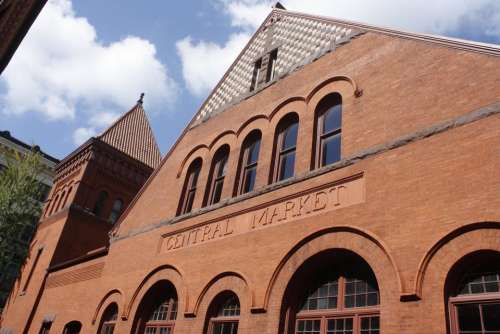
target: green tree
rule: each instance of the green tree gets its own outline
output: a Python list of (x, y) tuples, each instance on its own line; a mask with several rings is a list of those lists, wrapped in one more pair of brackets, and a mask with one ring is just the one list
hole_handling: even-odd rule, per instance
[[(7, 166), (0, 173), (0, 281), (4, 288), (8, 288), (14, 281), (23, 262), (27, 255), (30, 240), (26, 240), (26, 235), (30, 235), (35, 228), (42, 206), (39, 200), (42, 194), (42, 187), (38, 178), (43, 168), (40, 154), (34, 151), (28, 154), (22, 155), (16, 152), (4, 151), (3, 156), (7, 157)], [(4, 296), (0, 296), (0, 310), (3, 304)]]

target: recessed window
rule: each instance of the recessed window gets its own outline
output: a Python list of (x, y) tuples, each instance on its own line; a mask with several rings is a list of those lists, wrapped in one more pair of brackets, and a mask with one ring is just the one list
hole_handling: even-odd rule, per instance
[(279, 181), (287, 179), (294, 175), (294, 171), (296, 156), (296, 147), (299, 121), (298, 116), (295, 112), (284, 117), (278, 124), (275, 139), (275, 156), (273, 162), (274, 164), (272, 181)]
[(82, 326), (82, 324), (78, 321), (72, 321), (65, 325), (65, 326), (63, 330), (63, 334), (79, 334), (81, 330)]
[(342, 103), (340, 94), (335, 93), (327, 96), (319, 103), (316, 112), (316, 139), (315, 148), (316, 156), (315, 167), (321, 167), (326, 166), (341, 160), (341, 147)]
[(99, 194), (94, 206), (93, 213), (97, 216), (99, 217), (101, 215), (106, 203), (109, 196), (107, 192), (105, 191), (101, 191)]
[(205, 200), (205, 205), (212, 205), (218, 203), (221, 199), (227, 168), (228, 159), (230, 150), (228, 145), (224, 145), (217, 150), (215, 154), (213, 159), (209, 177), (208, 182), (208, 194)]
[(252, 91), (256, 89), (258, 82), (262, 64), (262, 58), (259, 58), (254, 64), (250, 89), (250, 91)]
[(157, 282), (147, 291), (137, 309), (130, 333), (151, 334), (173, 334), (178, 310), (178, 298), (175, 287), (169, 281), (161, 280)]
[(481, 334), (500, 333), (500, 253), (491, 251), (481, 251), (469, 255), (458, 262), (452, 269), (447, 278), (446, 290), (449, 295), (449, 301), (451, 325), (451, 333), (456, 334), (464, 334), (468, 333)]
[(117, 221), (120, 216), (121, 213), (123, 208), (123, 200), (119, 198), (113, 202), (113, 204), (112, 209), (109, 217), (109, 221), (113, 224)]
[(99, 334), (113, 334), (118, 316), (118, 307), (115, 303), (111, 303), (113, 304), (109, 305), (103, 314), (102, 318), (101, 323)]
[(217, 296), (209, 309), (208, 334), (237, 334), (240, 312), (240, 306), (238, 298), (234, 293), (227, 291)]
[(319, 334), (380, 334), (380, 322), (379, 309), (380, 299), (378, 285), (374, 275), (368, 264), (358, 255), (348, 251), (333, 250), (323, 252), (307, 260), (297, 272), (287, 287), (284, 301), (287, 312), (283, 321), (289, 329), (289, 333), (302, 334), (314, 333)]
[(202, 164), (201, 158), (197, 158), (192, 162), (187, 171), (186, 177), (183, 189), (180, 203), (178, 213), (179, 215), (184, 214), (191, 212), (193, 205), (196, 193), (197, 185), (199, 174), (201, 170)]
[(261, 137), (261, 132), (258, 130), (254, 130), (246, 137), (243, 143), (240, 161), (238, 190), (237, 194), (242, 194), (247, 193), (253, 190), (255, 185), (257, 174), (257, 169), (259, 156)]
[(266, 78), (266, 82), (268, 82), (272, 81), (275, 77), (276, 63), (277, 63), (278, 49), (274, 49), (276, 50), (271, 51), (269, 55), (269, 59), (267, 67)]
[(51, 321), (44, 321), (40, 329), (39, 334), (49, 334), (51, 329), (52, 323)]

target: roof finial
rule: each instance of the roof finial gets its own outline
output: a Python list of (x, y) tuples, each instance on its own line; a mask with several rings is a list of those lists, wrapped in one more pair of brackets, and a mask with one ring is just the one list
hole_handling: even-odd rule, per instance
[(275, 5), (272, 7), (275, 8), (285, 10), (287, 9), (278, 1), (277, 1)]
[(143, 103), (143, 99), (145, 94), (143, 93), (141, 93), (140, 98), (137, 102), (137, 103), (142, 105)]

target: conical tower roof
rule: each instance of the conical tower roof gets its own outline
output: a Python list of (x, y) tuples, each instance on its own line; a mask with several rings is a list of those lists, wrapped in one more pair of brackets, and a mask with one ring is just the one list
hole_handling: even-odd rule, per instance
[(143, 94), (141, 98), (133, 108), (121, 117), (97, 138), (126, 154), (136, 159), (155, 169), (159, 164), (161, 159), (161, 154), (144, 110), (142, 100)]

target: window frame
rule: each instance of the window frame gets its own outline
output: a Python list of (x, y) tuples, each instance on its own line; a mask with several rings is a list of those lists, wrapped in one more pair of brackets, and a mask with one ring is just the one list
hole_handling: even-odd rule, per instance
[[(227, 169), (229, 160), (230, 148), (226, 143), (217, 150), (213, 157), (213, 159), (208, 180), (207, 189), (208, 193), (206, 194), (205, 199), (203, 204), (208, 206), (216, 204), (222, 199), (223, 192), (225, 179), (227, 174)], [(221, 182), (221, 188), (219, 198), (215, 200), (214, 198), (216, 187)], [(219, 176), (218, 173), (221, 167), (222, 163), (222, 175)]]
[[(281, 119), (276, 128), (274, 151), (273, 159), (272, 162), (273, 166), (272, 171), (271, 183), (282, 181), (288, 178), (281, 179), (281, 170), (283, 166), (282, 161), (282, 157), (290, 155), (293, 151), (294, 157), (294, 169), (293, 174), (290, 178), (295, 175), (295, 171), (297, 144), (298, 135), (299, 127), (299, 117), (295, 111), (286, 115)], [(296, 123), (297, 129), (295, 141), (295, 145), (289, 148), (283, 149), (283, 144), (286, 132)]]
[[(352, 319), (353, 321), (352, 333), (357, 334), (361, 333), (361, 319), (368, 317), (378, 317), (380, 322), (380, 291), (375, 278), (373, 278), (377, 284), (378, 304), (358, 307), (345, 307), (345, 301), (347, 278), (345, 272), (341, 271), (338, 275), (337, 282), (337, 303), (336, 308), (311, 310), (302, 310), (298, 309), (295, 315), (294, 324), (294, 329), (293, 334), (299, 334), (299, 321), (308, 320), (320, 320), (320, 327), (319, 334), (327, 334), (327, 321), (331, 319)], [(355, 279), (361, 279), (367, 282), (371, 281), (369, 275), (360, 271), (361, 275)], [(299, 308), (301, 304), (305, 299), (299, 300)], [(307, 286), (308, 290), (311, 286), (311, 285)], [(305, 296), (307, 300), (308, 292)]]
[[(462, 294), (458, 291), (456, 291), (456, 295), (448, 297), (448, 303), (449, 325), (450, 330), (452, 334), (459, 334), (460, 332), (459, 324), (458, 307), (462, 305), (480, 305), (480, 312), (481, 326), (484, 327), (483, 314), (481, 306), (489, 304), (500, 304), (500, 290), (495, 292), (488, 292), (474, 293)], [(485, 329), (481, 329), (481, 333), (485, 333)], [(483, 274), (488, 274), (486, 273), (480, 273)]]
[[(178, 300), (171, 296), (161, 303), (155, 308), (152, 309), (149, 318), (151, 318), (155, 311), (161, 306), (166, 303), (168, 303), (166, 316), (166, 320), (151, 320), (149, 319), (145, 321), (144, 326), (144, 332), (145, 334), (148, 328), (155, 328), (155, 334), (159, 334), (161, 329), (166, 328), (170, 328), (170, 333), (173, 333), (178, 312)], [(176, 305), (175, 310), (175, 315), (172, 319), (173, 307), (174, 303)]]
[(202, 167), (202, 162), (201, 158), (197, 158), (192, 161), (187, 170), (179, 204), (178, 212), (178, 216), (190, 213), (192, 210), (196, 196), (196, 192), (198, 187), (198, 182)]
[[(218, 324), (225, 324), (223, 323), (232, 324), (237, 324), (236, 333), (238, 332), (239, 326), (239, 321), (241, 313), (241, 305), (238, 296), (232, 292), (226, 290), (225, 295), (223, 291), (223, 293), (217, 296), (213, 303), (215, 302), (216, 307), (212, 308), (213, 315), (209, 317), (208, 321), (208, 325), (207, 334), (214, 334), (215, 326)], [(224, 312), (224, 307), (233, 299), (238, 306), (234, 309), (237, 314), (231, 315), (219, 315)]]
[[(123, 211), (124, 205), (124, 201), (121, 197), (117, 197), (113, 202), (111, 209), (111, 211), (108, 217), (108, 221), (112, 224), (115, 224), (119, 219)], [(118, 201), (121, 203), (120, 208), (119, 210), (115, 210), (115, 203), (119, 202)], [(113, 219), (113, 215), (116, 215), (115, 219), (114, 217)]]
[[(255, 188), (256, 183), (257, 179), (258, 166), (260, 155), (261, 146), (262, 140), (262, 134), (260, 130), (256, 129), (248, 134), (243, 142), (242, 149), (240, 156), (238, 172), (237, 190), (236, 195), (241, 195), (252, 192)], [(255, 180), (251, 190), (245, 191), (244, 190), (246, 186), (247, 173), (252, 170), (256, 171), (255, 172)], [(257, 157), (255, 161), (256, 162), (248, 163), (250, 148), (256, 145), (258, 142), (258, 148)]]
[[(315, 151), (314, 160), (314, 168), (319, 168), (331, 165), (329, 164), (323, 164), (324, 143), (329, 139), (337, 136), (340, 137), (340, 149), (339, 162), (342, 158), (342, 129), (343, 103), (341, 94), (337, 92), (333, 92), (323, 97), (316, 107), (315, 118), (315, 136), (314, 153)], [(340, 105), (340, 116), (341, 118), (339, 127), (328, 132), (324, 134), (324, 125), (325, 117), (336, 105)]]

